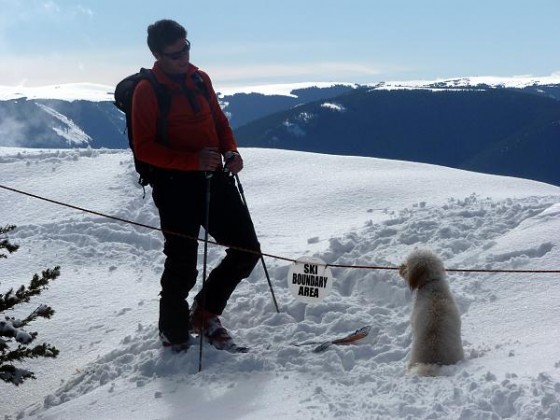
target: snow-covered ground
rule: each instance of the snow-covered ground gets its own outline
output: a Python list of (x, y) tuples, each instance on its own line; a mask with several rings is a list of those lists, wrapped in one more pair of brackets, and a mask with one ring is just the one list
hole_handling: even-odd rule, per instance
[[(13, 315), (22, 315), (42, 302), (57, 310), (52, 320), (35, 322), (30, 329), (61, 350), (59, 357), (28, 363), (39, 379), (15, 387), (0, 383), (0, 413), (14, 418), (77, 419), (250, 419), (503, 418), (560, 418), (560, 330), (557, 319), (560, 308), (560, 276), (556, 274), (450, 273), (449, 282), (461, 310), (466, 361), (445, 369), (442, 377), (420, 378), (408, 375), (405, 368), (410, 344), (409, 314), (413, 297), (395, 271), (332, 268), (335, 280), (331, 294), (317, 306), (297, 302), (289, 293), (287, 285), (288, 262), (270, 258), (266, 260), (282, 313), (276, 314), (261, 266), (235, 292), (222, 319), (240, 343), (251, 346), (251, 353), (234, 355), (204, 347), (203, 371), (198, 373), (198, 350), (176, 355), (159, 347), (156, 324), (162, 242), (160, 233), (51, 204), (0, 189), (0, 224), (19, 225), (12, 238), (21, 249), (1, 264), (0, 292), (27, 282), (33, 273), (61, 264), (63, 274), (39, 297)], [(560, 269), (560, 187), (519, 179), (486, 175), (423, 164), (366, 158), (332, 156), (276, 150), (244, 149), (246, 168), (240, 175), (264, 252), (289, 258), (315, 256), (335, 264), (396, 266), (415, 248), (430, 248), (442, 257), (447, 268)], [(82, 150), (28, 150), (0, 148), (0, 184), (157, 227), (158, 218), (150, 198), (142, 199), (128, 151)], [(356, 344), (316, 354), (295, 343), (341, 336), (365, 325), (372, 325), (371, 335)], [(209, 264), (214, 267), (224, 253), (221, 247), (209, 246)]]

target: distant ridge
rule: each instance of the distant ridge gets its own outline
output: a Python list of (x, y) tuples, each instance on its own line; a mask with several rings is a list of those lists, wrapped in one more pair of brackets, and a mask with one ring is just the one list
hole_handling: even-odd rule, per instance
[(80, 100), (84, 100), (96, 102), (113, 100), (113, 86), (89, 83), (69, 83), (67, 84), (61, 84), (37, 87), (15, 86), (0, 86), (0, 101), (12, 100), (21, 98), (34, 99), (50, 99), (70, 101)]
[(556, 85), (560, 84), (560, 72), (548, 76), (538, 77), (527, 75), (507, 77), (482, 76), (470, 77), (463, 77), (440, 79), (430, 81), (426, 80), (394, 81), (382, 82), (372, 85), (367, 85), (379, 89), (452, 89), (470, 87), (512, 88), (522, 89), (527, 87)]
[[(560, 71), (547, 76), (540, 76), (524, 75), (507, 77), (489, 76), (456, 77), (427, 80), (381, 81), (360, 85), (376, 89), (442, 89), (483, 86), (493, 87), (522, 88), (538, 85), (546, 86), (560, 84)], [(101, 101), (112, 101), (114, 86), (91, 83), (68, 83), (37, 87), (19, 86), (0, 86), (0, 101), (23, 98), (34, 99), (54, 99), (71, 101), (78, 100)], [(321, 88), (327, 88), (335, 86), (347, 86), (353, 88), (361, 86), (350, 82), (302, 82), (300, 83), (284, 83), (246, 86), (226, 87), (215, 86), (216, 91), (225, 96), (241, 93), (258, 93), (264, 95), (273, 95), (296, 96), (293, 91), (314, 87)]]
[[(220, 94), (221, 105), (228, 117), (240, 146), (275, 148), (343, 155), (366, 156), (430, 163), (489, 173), (522, 177), (560, 185), (557, 157), (560, 153), (560, 73), (544, 77), (522, 76), (504, 78), (494, 77), (469, 77), (424, 81), (396, 81), (365, 85), (329, 83), (305, 83), (248, 87), (230, 95)], [(128, 147), (123, 114), (113, 105), (113, 87), (86, 83), (37, 87), (0, 87), (0, 146), (48, 148), (66, 148), (81, 147), (121, 149)]]
[(557, 157), (560, 156), (560, 86), (547, 88), (539, 85), (521, 88), (397, 89), (374, 89), (363, 87), (326, 100), (318, 100), (262, 117), (237, 128), (235, 134), (240, 146), (273, 148), (342, 155), (365, 156), (429, 163), (481, 172), (522, 177), (560, 185)]

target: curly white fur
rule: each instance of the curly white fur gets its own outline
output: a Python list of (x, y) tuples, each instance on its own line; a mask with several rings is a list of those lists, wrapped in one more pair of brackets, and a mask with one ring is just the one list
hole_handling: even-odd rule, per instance
[(464, 353), (461, 340), (461, 322), (459, 310), (449, 288), (443, 263), (435, 254), (426, 250), (415, 250), (407, 258), (405, 263), (401, 265), (399, 273), (407, 282), (412, 291), (416, 290), (416, 296), (411, 316), (412, 338), (412, 346), (408, 366), (411, 371), (420, 375), (427, 376), (437, 375), (440, 366), (454, 364), (464, 359)]

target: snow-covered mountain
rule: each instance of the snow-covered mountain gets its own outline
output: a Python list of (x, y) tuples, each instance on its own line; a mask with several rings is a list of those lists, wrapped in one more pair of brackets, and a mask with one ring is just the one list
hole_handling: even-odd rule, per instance
[[(544, 77), (523, 76), (508, 78), (486, 77), (455, 78), (430, 81), (401, 81), (373, 83), (364, 87), (353, 84), (306, 83), (218, 89), (222, 104), (242, 147), (271, 147), (324, 153), (379, 157), (419, 161), (484, 172), (528, 178), (560, 185), (560, 178), (555, 157), (560, 153), (560, 74)], [(83, 147), (121, 149), (128, 146), (123, 115), (112, 103), (112, 87), (88, 84), (70, 84), (38, 88), (0, 87), (0, 146), (46, 147), (57, 148)]]
[(125, 148), (128, 144), (125, 129), (124, 115), (116, 109), (112, 102), (106, 101), (47, 99), (31, 99), (22, 98), (0, 101), (0, 146), (25, 147), (67, 148), (78, 147), (107, 148)]
[[(424, 89), (437, 87), (446, 88), (453, 88), (483, 86), (509, 88), (524, 88), (534, 86), (552, 86), (560, 84), (560, 72), (546, 76), (540, 76), (524, 75), (508, 77), (484, 76), (447, 78), (432, 80), (414, 80), (374, 82), (363, 86), (378, 88), (395, 88)], [(25, 98), (30, 99), (56, 99), (70, 101), (80, 100), (101, 101), (112, 101), (114, 86), (86, 83), (70, 83), (38, 87), (16, 86), (0, 86), (0, 101)], [(253, 93), (268, 95), (298, 96), (292, 92), (313, 88), (326, 89), (341, 85), (351, 87), (360, 86), (354, 83), (299, 82), (295, 83), (225, 87), (215, 86), (216, 91), (225, 96), (230, 96), (240, 93), (248, 94)]]
[[(394, 270), (335, 269), (333, 290), (320, 305), (298, 303), (287, 289), (288, 262), (266, 257), (281, 313), (276, 314), (261, 267), (236, 289), (222, 320), (239, 342), (253, 347), (251, 353), (234, 355), (204, 347), (203, 371), (198, 373), (198, 350), (176, 356), (160, 347), (157, 337), (157, 314), (162, 238), (157, 232), (29, 198), (0, 188), (0, 220), (19, 227), (11, 238), (21, 250), (2, 262), (1, 291), (27, 282), (32, 273), (60, 264), (63, 275), (29, 307), (46, 302), (57, 311), (51, 320), (33, 323), (41, 339), (61, 349), (59, 358), (29, 362), (38, 379), (16, 388), (5, 384), (0, 395), (0, 412), (13, 418), (61, 419), (245, 419), (282, 418), (297, 419), (416, 419), (560, 418), (560, 381), (557, 316), (560, 306), (559, 274), (449, 272), (450, 287), (460, 306), (465, 362), (446, 368), (440, 378), (419, 378), (406, 374), (406, 360), (410, 345), (409, 315), (413, 297)], [(537, 182), (401, 161), (261, 149), (241, 149), (247, 166), (240, 176), (264, 252), (287, 258), (316, 255), (331, 264), (396, 267), (414, 248), (430, 248), (442, 257), (447, 268), (560, 270), (560, 188)], [(0, 184), (156, 227), (159, 219), (150, 198), (143, 199), (128, 151), (83, 149), (51, 150), (0, 148)], [(344, 335), (364, 325), (372, 325), (371, 336), (351, 346), (332, 348), (320, 355), (292, 344)], [(209, 264), (214, 267), (224, 253), (221, 247), (209, 246)]]
[(558, 87), (560, 84), (560, 73), (542, 77), (535, 77), (530, 75), (509, 77), (498, 77), (484, 76), (468, 77), (446, 78), (430, 80), (388, 81), (370, 85), (371, 86), (380, 89), (456, 89), (477, 87), (508, 88), (520, 89), (546, 87)]
[[(0, 86), (0, 146), (66, 148), (89, 146), (93, 148), (125, 148), (128, 143), (125, 131), (124, 115), (113, 104), (113, 87), (88, 84), (69, 84), (34, 88)], [(276, 95), (250, 94), (221, 95), (221, 102), (234, 128), (255, 119), (308, 102), (337, 95), (352, 89), (353, 87), (328, 84), (320, 84), (316, 86), (303, 84), (290, 86), (296, 89), (287, 95), (280, 94)]]
[[(11, 86), (0, 86), (0, 146), (43, 147), (71, 147), (87, 145), (93, 147), (121, 148), (127, 144), (123, 134), (124, 124), (122, 115), (112, 104), (114, 87), (88, 83), (74, 83), (39, 87)], [(216, 88), (220, 95), (223, 107), (230, 119), (232, 126), (236, 128), (266, 116), (311, 102), (335, 97), (361, 87), (379, 90), (457, 90), (469, 88), (492, 89), (499, 88), (518, 89), (560, 99), (560, 74), (542, 77), (522, 76), (508, 78), (490, 77), (468, 77), (434, 80), (398, 81), (380, 82), (362, 86), (352, 83), (302, 83)]]
[(429, 89), (375, 89), (361, 87), (347, 93), (327, 100), (316, 101), (265, 117), (237, 129), (236, 136), (239, 144), (246, 147), (264, 147), (357, 156), (369, 156), (423, 162), (488, 173), (522, 177), (560, 185), (560, 175), (557, 158), (560, 154), (560, 100), (541, 94), (529, 93), (516, 89), (495, 88)]

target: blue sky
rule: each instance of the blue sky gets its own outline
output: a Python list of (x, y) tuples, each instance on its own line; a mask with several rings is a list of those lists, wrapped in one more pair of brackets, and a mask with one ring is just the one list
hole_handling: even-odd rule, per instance
[(87, 82), (113, 85), (124, 76), (154, 63), (145, 41), (147, 25), (161, 18), (174, 18), (187, 28), (192, 45), (191, 62), (208, 71), (217, 87), (303, 82), (340, 82), (371, 83), (380, 81), (447, 78), (462, 76), (504, 76), (523, 75), (544, 76), (560, 72), (560, 0), (287, 0), (277, 1), (255, 0), (159, 0), (150, 2), (126, 0), (0, 0), (0, 85), (16, 85), (37, 86), (62, 83)]

